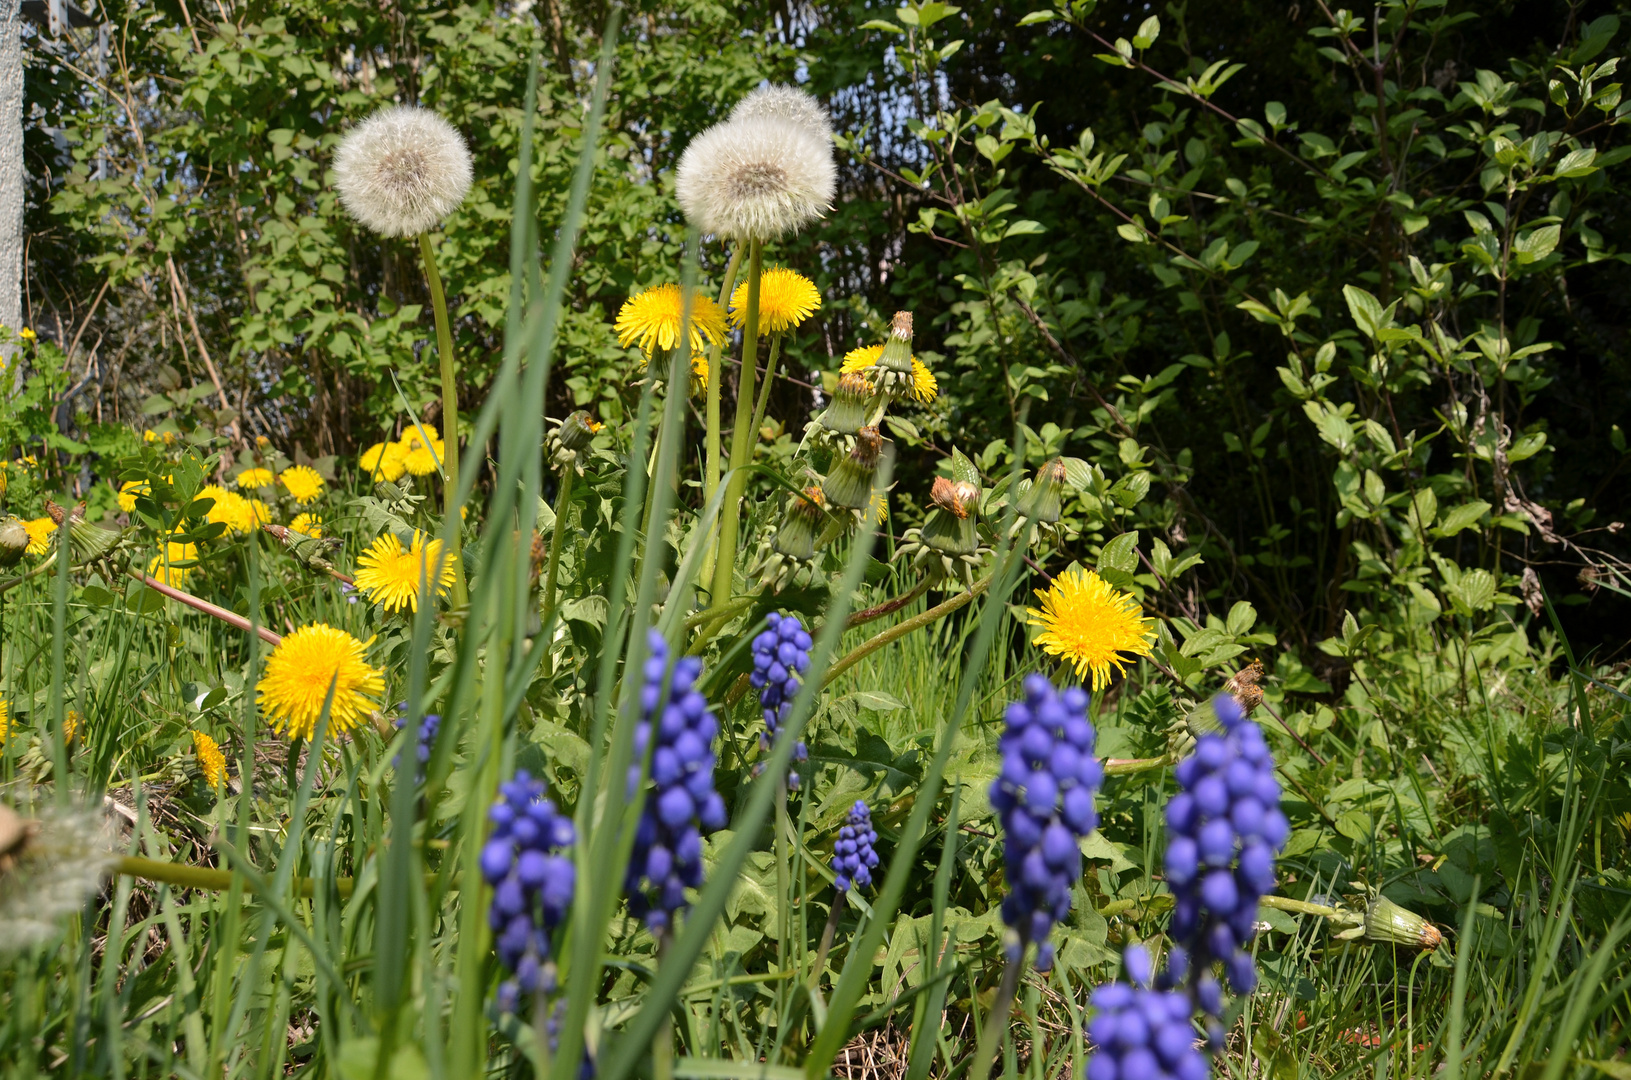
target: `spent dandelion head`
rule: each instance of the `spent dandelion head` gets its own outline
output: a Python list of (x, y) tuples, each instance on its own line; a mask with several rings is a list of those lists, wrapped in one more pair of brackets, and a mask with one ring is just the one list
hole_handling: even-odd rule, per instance
[(324, 481), (321, 475), (313, 468), (303, 465), (296, 465), (284, 470), (277, 478), (296, 502), (302, 505), (308, 504), (320, 497), (324, 489)]
[(805, 126), (777, 116), (759, 115), (731, 119), (706, 130), (694, 138), (682, 155), (676, 173), (676, 195), (688, 220), (702, 232), (734, 239), (772, 240), (790, 234), (824, 215), (830, 209), (836, 188), (836, 171), (831, 142)]
[(739, 102), (730, 115), (732, 121), (764, 119), (792, 124), (806, 129), (826, 145), (831, 143), (833, 134), (831, 118), (825, 107), (812, 95), (796, 87), (783, 84), (769, 84), (751, 92)]
[(275, 731), (293, 738), (311, 738), (332, 685), (333, 693), (329, 724), (330, 733), (348, 731), (361, 723), (378, 704), (374, 697), (384, 691), (383, 672), (367, 664), (364, 644), (346, 632), (320, 622), (301, 627), (281, 640), (269, 657), (257, 686), (259, 704)]
[(410, 106), (393, 106), (379, 111), (345, 134), (334, 157), (335, 184), (346, 211), (367, 228), (385, 237), (414, 236), (434, 229), (463, 202), (472, 181), (471, 159), (463, 137), (447, 120), (431, 110)]
[(271, 470), (259, 467), (255, 467), (244, 470), (235, 477), (235, 485), (241, 490), (251, 490), (264, 488), (272, 486), (275, 478)]
[(1028, 624), (1043, 629), (1034, 642), (1048, 654), (1071, 662), (1080, 678), (1091, 677), (1095, 693), (1109, 683), (1111, 666), (1122, 673), (1127, 655), (1151, 656), (1150, 621), (1142, 617), (1141, 605), (1129, 595), (1117, 591), (1094, 572), (1075, 567), (1058, 576), (1047, 590), (1037, 590), (1041, 608), (1027, 608)]
[[(760, 277), (759, 334), (786, 332), (800, 325), (821, 307), (821, 295), (813, 281), (795, 271), (781, 267), (770, 267)], [(748, 283), (744, 281), (736, 286), (730, 299), (730, 320), (732, 325), (739, 328), (745, 324), (748, 304)]]
[(406, 549), (393, 533), (382, 534), (359, 558), (355, 584), (371, 601), (380, 602), (386, 611), (418, 610), (422, 581), (432, 584), (437, 595), (445, 595), (454, 583), (455, 570), (450, 559), (444, 558), (441, 539), (428, 540), (416, 530), (409, 545)]
[[(630, 296), (620, 308), (614, 327), (621, 348), (636, 344), (650, 359), (656, 350), (671, 351), (679, 344), (685, 317), (685, 297), (679, 284), (665, 283)], [(691, 318), (689, 333), (693, 369), (706, 376), (706, 361), (702, 354), (706, 344), (719, 344), (727, 334), (725, 314), (716, 301), (696, 292), (691, 298)]]

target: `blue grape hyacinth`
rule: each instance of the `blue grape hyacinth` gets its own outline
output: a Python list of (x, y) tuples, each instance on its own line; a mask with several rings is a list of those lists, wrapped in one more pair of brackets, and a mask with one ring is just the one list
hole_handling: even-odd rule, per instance
[(870, 809), (865, 802), (858, 800), (850, 811), (835, 843), (835, 855), (832, 866), (835, 876), (835, 885), (840, 893), (847, 892), (851, 885), (862, 887), (872, 884), (872, 870), (878, 866), (879, 860), (875, 850), (878, 835), (872, 826)]
[(1199, 736), (1193, 753), (1178, 764), (1175, 771), (1179, 789), (1166, 808), (1169, 836), (1165, 859), (1166, 879), (1175, 901), (1170, 933), (1174, 942), (1162, 985), (1191, 982), (1201, 1008), (1214, 1017), (1221, 1016), (1221, 989), (1211, 975), (1212, 964), (1221, 962), (1232, 988), (1239, 993), (1250, 993), (1256, 985), (1256, 967), (1246, 948), (1254, 935), (1259, 901), (1275, 885), (1275, 858), (1288, 839), (1289, 825), (1280, 808), (1280, 790), (1270, 749), (1260, 729), (1232, 698), (1221, 695), (1212, 702), (1223, 732)]
[[(415, 750), (417, 762), (416, 776), (423, 779), (439, 730), (441, 719), (439, 714), (425, 714), (421, 720)], [(406, 714), (406, 703), (398, 706), (399, 711), (403, 713), (394, 723), (398, 729), (404, 728), (409, 720)], [(400, 753), (393, 757), (392, 763), (393, 767), (400, 766)]]
[(514, 779), (500, 785), (500, 796), (488, 812), (494, 830), (479, 855), (483, 879), (495, 889), (488, 915), (500, 961), (514, 977), (500, 986), (498, 1004), (502, 1011), (515, 1011), (523, 994), (552, 993), (555, 988), (554, 966), (551, 960), (550, 935), (564, 917), (575, 889), (575, 867), (567, 853), (576, 840), (572, 819), (557, 812), (541, 780), (534, 780), (526, 770), (518, 770)]
[(1011, 948), (1010, 959), (1016, 962), (1029, 942), (1038, 943), (1037, 970), (1050, 970), (1055, 949), (1048, 939), (1054, 923), (1065, 918), (1070, 909), (1072, 887), (1081, 876), (1080, 839), (1090, 834), (1097, 824), (1094, 795), (1103, 779), (1103, 769), (1094, 756), (1095, 732), (1087, 717), (1089, 697), (1080, 687), (1070, 686), (1060, 693), (1045, 676), (1033, 673), (1024, 680), (1024, 699), (1010, 704), (1005, 715), (1006, 727), (999, 741), (1001, 772), (990, 788), (990, 802), (999, 815), (1005, 835), (1005, 870), (1011, 892), (1002, 901), (1002, 919), (1018, 933), (1018, 956)]
[(1096, 988), (1090, 1002), (1093, 1013), (1085, 1028), (1090, 1043), (1085, 1066), (1085, 1080), (1205, 1080), (1209, 1075), (1209, 1062), (1199, 1046), (1191, 1019), (1194, 1007), (1186, 995), (1175, 991), (1150, 989), (1151, 960), (1142, 946), (1134, 945), (1126, 949), (1125, 960), (1130, 982), (1113, 982)]
[[(702, 666), (699, 658), (686, 656), (676, 660), (669, 672), (669, 648), (662, 635), (653, 629), (648, 636), (649, 654), (642, 672), (641, 717), (634, 734), (634, 751), (639, 760), (650, 755), (650, 782), (625, 878), (631, 913), (643, 918), (654, 933), (668, 930), (674, 914), (686, 905), (685, 889), (703, 883), (702, 832), (720, 829), (727, 823), (725, 804), (713, 785), (715, 757), (712, 747), (720, 728), (704, 697), (695, 687)], [(632, 800), (642, 777), (639, 763), (629, 766), (628, 795)]]
[[(801, 685), (800, 677), (808, 667), (812, 638), (797, 616), (772, 613), (767, 616), (768, 628), (756, 636), (752, 643), (753, 670), (750, 676), (750, 684), (759, 690), (765, 728), (760, 740), (761, 751), (770, 750), (779, 729), (791, 714), (793, 701)], [(794, 746), (793, 759), (801, 763), (809, 758), (806, 744), (801, 741)], [(798, 784), (797, 772), (789, 770), (788, 787), (796, 788)]]

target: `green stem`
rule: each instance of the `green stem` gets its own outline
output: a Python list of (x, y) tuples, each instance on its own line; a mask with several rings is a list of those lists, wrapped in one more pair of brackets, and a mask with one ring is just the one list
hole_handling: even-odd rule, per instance
[(828, 687), (845, 671), (872, 653), (915, 630), (926, 626), (966, 605), (991, 586), (992, 578), (988, 576), (974, 583), (968, 590), (920, 614), (882, 631), (853, 650), (830, 668), (823, 685)]
[(1024, 955), (1022, 951), (1019, 961), (1006, 963), (1003, 977), (982, 1031), (971, 1070), (968, 1074), (969, 1080), (988, 1080), (993, 1060), (1008, 1026), (1020, 976), (1024, 965)]
[[(556, 607), (559, 560), (576, 472), (574, 468), (568, 466), (563, 470), (555, 507), (555, 518), (549, 552), (541, 620), (541, 633), (551, 633), (551, 623)], [(553, 673), (553, 652), (546, 647), (544, 661), (546, 678)]]
[(759, 323), (760, 288), (762, 269), (762, 243), (754, 238), (749, 243), (749, 273), (742, 359), (729, 464), (731, 474), (727, 486), (715, 563), (711, 599), (717, 603), (731, 595), (741, 511), (741, 502), (748, 476), (743, 468), (751, 459), (753, 447), (750, 428), (754, 399), (753, 393), (756, 370)]
[(779, 354), (782, 335), (773, 333), (763, 383), (760, 390), (750, 429), (756, 440), (764, 421)]
[[(706, 462), (704, 492), (704, 502), (712, 498), (718, 487), (720, 477), (722, 353), (723, 343), (715, 343), (709, 346), (706, 411)], [(719, 299), (720, 308), (726, 308), (734, 288), (743, 248), (739, 243), (732, 252), (726, 267)]]
[(825, 925), (814, 962), (808, 975), (807, 986), (814, 991), (819, 985), (821, 975), (832, 946), (845, 904), (846, 892), (836, 891), (830, 909), (829, 916)]
[(776, 865), (777, 889), (780, 899), (777, 916), (777, 970), (788, 970), (787, 951), (791, 936), (790, 918), (792, 901), (789, 877), (790, 858), (786, 833), (791, 830), (787, 818), (787, 788), (785, 776), (777, 779), (777, 804), (774, 846)]
[(459, 559), (462, 526), (457, 505), (459, 480), (458, 413), (454, 347), (443, 284), (436, 265), (429, 235), (422, 233), (419, 237), (421, 252), (430, 292), (437, 336), (442, 398), (444, 495), (444, 511), (450, 522), (451, 541), (449, 554), (454, 560), (453, 608), (463, 608), (469, 603), (462, 563)]
[(907, 592), (896, 598), (871, 608), (856, 612), (849, 617), (847, 624), (848, 628), (854, 628), (904, 608), (926, 592), (932, 583), (931, 579), (925, 576)]

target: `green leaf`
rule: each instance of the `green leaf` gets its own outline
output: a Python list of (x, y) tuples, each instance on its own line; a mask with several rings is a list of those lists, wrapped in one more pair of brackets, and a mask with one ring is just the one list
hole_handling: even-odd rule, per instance
[(1436, 536), (1447, 538), (1475, 525), (1490, 511), (1492, 505), (1482, 500), (1474, 500), (1455, 507), (1444, 513), (1441, 523), (1435, 531)]
[(1054, 11), (1039, 11), (1030, 12), (1019, 20), (1018, 25), (1023, 27), (1052, 21), (1059, 17)]
[(858, 29), (867, 30), (875, 30), (899, 34), (905, 34), (906, 30), (900, 26), (885, 20), (875, 19), (862, 24)]
[(1551, 254), (1558, 244), (1561, 234), (1561, 226), (1554, 224), (1541, 227), (1520, 235), (1512, 241), (1512, 250), (1516, 261), (1522, 265), (1540, 260)]
[(1232, 607), (1226, 619), (1226, 627), (1227, 633), (1236, 637), (1250, 632), (1257, 619), (1257, 613), (1255, 608), (1250, 602), (1243, 600), (1235, 603)]
[(1005, 239), (1012, 236), (1035, 235), (1046, 233), (1046, 228), (1034, 220), (1024, 219), (1012, 223), (1008, 226), (1003, 235)]
[(1105, 575), (1106, 570), (1123, 575), (1131, 575), (1136, 572), (1138, 565), (1137, 546), (1140, 533), (1136, 530), (1131, 530), (1115, 537), (1102, 546), (1098, 560), (1097, 569), (1101, 576)]
[(1133, 44), (1135, 48), (1142, 50), (1150, 48), (1160, 35), (1160, 23), (1158, 18), (1152, 15), (1144, 20), (1133, 38)]

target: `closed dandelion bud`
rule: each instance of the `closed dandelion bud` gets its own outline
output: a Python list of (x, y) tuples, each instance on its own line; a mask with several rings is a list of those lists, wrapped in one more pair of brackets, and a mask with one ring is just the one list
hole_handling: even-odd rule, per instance
[(1429, 951), (1435, 950), (1442, 941), (1442, 934), (1431, 922), (1379, 895), (1366, 909), (1364, 920), (1364, 932), (1366, 939), (1377, 943), (1411, 947)]
[(851, 372), (840, 376), (836, 393), (832, 401), (819, 419), (820, 425), (831, 431), (847, 435), (854, 435), (866, 425), (873, 396), (873, 390), (865, 375), (859, 372)]
[(1062, 513), (1063, 487), (1067, 479), (1063, 459), (1055, 458), (1042, 466), (1032, 487), (1021, 499), (1018, 510), (1019, 514), (1034, 522), (1049, 524), (1057, 523)]
[(14, 516), (8, 515), (0, 524), (0, 567), (9, 567), (15, 565), (22, 557), (31, 543), (31, 538), (22, 521)]
[(922, 542), (935, 550), (954, 555), (969, 555), (980, 547), (975, 523), (980, 491), (972, 484), (965, 482), (954, 482), (939, 476), (931, 487), (930, 501), (934, 507), (927, 515), (922, 531)]
[(776, 534), (773, 547), (776, 553), (806, 563), (815, 556), (817, 531), (822, 519), (822, 511), (825, 501), (821, 489), (813, 486), (791, 499), (782, 523)]
[(856, 443), (849, 455), (838, 462), (823, 484), (822, 492), (828, 505), (850, 509), (864, 509), (870, 505), (872, 488), (883, 443), (876, 427), (865, 427), (856, 432)]
[(573, 468), (582, 474), (584, 455), (603, 426), (593, 420), (585, 411), (578, 410), (568, 416), (546, 439), (546, 449), (551, 461), (559, 468)]

